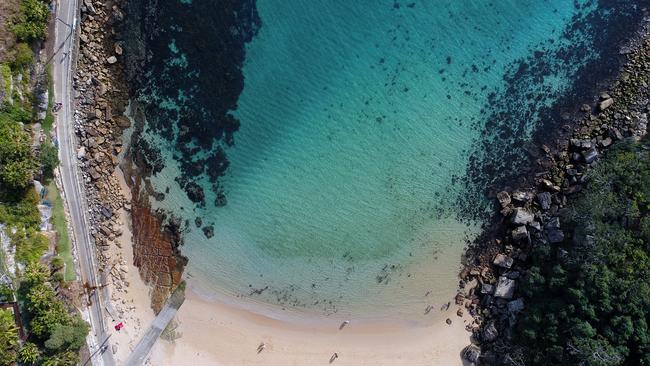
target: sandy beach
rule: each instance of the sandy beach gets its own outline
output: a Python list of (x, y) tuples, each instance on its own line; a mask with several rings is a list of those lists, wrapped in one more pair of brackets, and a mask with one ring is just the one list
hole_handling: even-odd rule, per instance
[[(378, 323), (350, 324), (339, 331), (339, 320), (324, 320), (316, 325), (306, 325), (272, 319), (223, 303), (204, 299), (196, 293), (188, 289), (187, 298), (177, 316), (177, 339), (172, 342), (160, 340), (151, 352), (151, 365), (182, 365), (191, 360), (192, 366), (205, 365), (328, 365), (333, 354), (337, 353), (339, 357), (330, 363), (336, 365), (463, 365), (459, 352), (469, 343), (470, 333), (465, 330), (465, 323), (469, 318), (461, 318), (456, 315), (457, 306), (451, 306), (447, 311), (433, 310), (431, 316), (434, 321), (431, 326), (401, 326)], [(262, 342), (266, 347), (258, 354), (257, 349)], [(448, 317), (452, 320), (451, 326), (444, 323)]]
[[(149, 289), (140, 276), (138, 270), (133, 264), (132, 231), (130, 225), (130, 214), (122, 208), (117, 213), (121, 224), (119, 228), (123, 234), (116, 239), (115, 244), (110, 246), (109, 255), (113, 262), (115, 267), (112, 272), (114, 277), (110, 284), (111, 302), (117, 312), (123, 315), (115, 320), (108, 315), (106, 322), (110, 329), (112, 350), (116, 364), (122, 364), (128, 357), (142, 335), (154, 318), (154, 313), (150, 306)], [(115, 177), (120, 184), (122, 194), (130, 201), (130, 191), (127, 187), (121, 170), (116, 167)], [(114, 330), (114, 326), (122, 321), (124, 326), (119, 332)], [(118, 288), (116, 282), (120, 283)]]
[[(355, 322), (353, 318), (350, 324), (339, 331), (340, 318), (324, 318), (307, 322), (303, 319), (295, 321), (262, 315), (231, 303), (206, 298), (192, 289), (192, 278), (190, 278), (185, 301), (175, 318), (174, 340), (160, 339), (151, 352), (148, 365), (186, 365), (190, 359), (193, 366), (208, 365), (328, 365), (335, 352), (339, 356), (330, 364), (341, 365), (463, 365), (460, 353), (470, 342), (470, 333), (464, 328), (472, 319), (466, 315), (462, 318), (456, 315), (458, 306), (452, 304), (446, 312), (436, 308), (431, 311), (427, 325), (395, 324), (382, 321)], [(111, 281), (112, 306), (123, 315), (119, 319), (106, 318), (110, 327), (112, 350), (117, 364), (124, 362), (154, 318), (150, 303), (149, 288), (140, 277), (138, 270), (133, 264), (132, 231), (130, 225), (130, 213), (122, 209), (118, 211), (121, 234), (111, 246), (109, 252), (115, 267), (112, 272), (115, 281)], [(125, 197), (130, 200), (130, 193), (120, 169), (116, 169), (115, 176)], [(120, 321), (125, 324), (119, 333), (112, 328)], [(266, 347), (258, 354), (257, 349), (262, 342)], [(453, 321), (451, 325), (446, 324), (447, 317)]]
[[(313, 322), (282, 320), (245, 309), (234, 304), (206, 298), (192, 289), (192, 280), (190, 277), (185, 302), (175, 318), (175, 340), (160, 339), (151, 352), (148, 365), (185, 365), (191, 360), (193, 366), (213, 365), (328, 365), (335, 352), (339, 356), (330, 364), (339, 365), (462, 365), (461, 350), (470, 343), (470, 333), (464, 329), (471, 321), (470, 316), (457, 317), (457, 307), (450, 296), (451, 305), (446, 311), (436, 308), (431, 311), (428, 324), (394, 324), (382, 321), (352, 322), (339, 331), (340, 319), (321, 318)], [(114, 354), (117, 364), (124, 362), (155, 316), (150, 306), (149, 289), (140, 277), (138, 270), (133, 264), (132, 236), (129, 213), (123, 209), (119, 211), (122, 234), (110, 249), (111, 255), (120, 271), (127, 269), (121, 282), (129, 285), (122, 289), (111, 288), (113, 306), (124, 314), (121, 319), (107, 319), (111, 329)], [(130, 192), (118, 168), (115, 174), (125, 196), (130, 200)], [(121, 320), (126, 326), (117, 333), (112, 327)], [(257, 349), (263, 342), (266, 347), (258, 354)], [(445, 322), (448, 318), (452, 320), (451, 326)]]

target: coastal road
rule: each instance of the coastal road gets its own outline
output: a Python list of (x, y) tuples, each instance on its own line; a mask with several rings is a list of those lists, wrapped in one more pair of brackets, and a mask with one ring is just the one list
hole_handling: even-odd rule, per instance
[[(60, 164), (59, 170), (63, 187), (63, 196), (68, 210), (74, 243), (75, 256), (78, 261), (82, 282), (87, 283), (91, 286), (99, 286), (96, 270), (95, 247), (89, 231), (90, 226), (87, 216), (88, 209), (82, 184), (82, 176), (77, 165), (77, 156), (76, 139), (74, 131), (74, 107), (72, 94), (72, 81), (74, 62), (76, 32), (79, 22), (77, 18), (78, 12), (78, 0), (60, 0), (56, 6), (55, 21), (55, 55), (51, 61), (53, 74), (55, 101), (64, 105), (56, 117)], [(88, 364), (112, 366), (114, 362), (110, 349), (106, 352), (95, 352), (101, 344), (109, 345), (107, 340), (108, 336), (102, 313), (102, 303), (109, 298), (105, 287), (100, 290), (94, 291), (88, 311), (91, 324), (91, 336), (88, 343), (93, 358), (88, 362), (82, 359), (82, 364)]]

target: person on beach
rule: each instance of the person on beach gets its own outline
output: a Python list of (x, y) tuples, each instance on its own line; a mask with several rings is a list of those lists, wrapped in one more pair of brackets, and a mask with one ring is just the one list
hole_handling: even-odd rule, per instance
[(329, 362), (332, 363), (340, 356), (337, 355), (339, 354), (335, 352), (331, 357)]
[(339, 328), (339, 330), (342, 330), (345, 326), (349, 324), (351, 322), (348, 320), (344, 320), (346, 321), (342, 322)]
[(266, 346), (264, 342), (263, 342), (258, 346), (257, 351), (258, 354), (262, 352), (265, 348)]

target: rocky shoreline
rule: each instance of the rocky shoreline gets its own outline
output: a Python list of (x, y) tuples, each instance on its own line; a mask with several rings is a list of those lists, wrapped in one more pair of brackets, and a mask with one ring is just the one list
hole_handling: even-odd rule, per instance
[(531, 251), (534, 246), (550, 245), (572, 239), (573, 233), (560, 222), (559, 212), (571, 204), (573, 198), (587, 183), (586, 174), (616, 141), (628, 138), (639, 139), (646, 135), (650, 105), (650, 85), (650, 25), (647, 18), (633, 39), (620, 47), (620, 55), (627, 57), (616, 79), (590, 103), (583, 104), (572, 125), (568, 124), (554, 134), (554, 140), (540, 146), (531, 174), (519, 179), (520, 187), (507, 188), (496, 194), (499, 210), (491, 224), (469, 247), (456, 301), (460, 315), (465, 307), (475, 320), (467, 329), (473, 332), (472, 341), (463, 351), (463, 357), (470, 362), (483, 365), (508, 364), (508, 346), (512, 339), (518, 313), (525, 309), (526, 305), (518, 290), (518, 282), (527, 275)]
[[(118, 251), (110, 251), (111, 246), (121, 247), (118, 239), (122, 234), (120, 227), (126, 223), (120, 221), (116, 212), (121, 209), (131, 213), (131, 224), (134, 229), (133, 242), (134, 262), (146, 284), (150, 285), (151, 305), (155, 312), (159, 311), (169, 295), (179, 283), (185, 260), (177, 250), (178, 234), (172, 225), (164, 224), (164, 217), (151, 211), (146, 193), (141, 192), (141, 173), (131, 162), (127, 142), (122, 142), (125, 131), (131, 127), (131, 121), (125, 114), (129, 100), (128, 87), (122, 58), (124, 50), (118, 29), (125, 16), (123, 11), (127, 0), (109, 1), (82, 0), (79, 40), (79, 51), (74, 79), (75, 101), (75, 129), (78, 139), (78, 161), (83, 173), (83, 179), (90, 213), (91, 229), (97, 248), (100, 270), (113, 286), (112, 300), (117, 300), (119, 295), (114, 292), (127, 292), (129, 285), (123, 269), (127, 264)], [(126, 199), (118, 180), (116, 169), (120, 163), (125, 179), (131, 190), (131, 203)]]
[[(518, 187), (505, 189), (497, 194), (500, 210), (490, 230), (484, 232), (468, 250), (467, 263), (461, 275), (461, 289), (455, 298), (461, 314), (463, 306), (475, 319), (470, 329), (475, 343), (464, 350), (464, 357), (470, 361), (483, 364), (497, 364), (502, 362), (502, 349), (512, 335), (517, 315), (526, 305), (518, 293), (517, 284), (527, 270), (527, 262), (532, 246), (553, 244), (570, 238), (572, 234), (562, 227), (558, 214), (584, 186), (586, 173), (614, 142), (629, 137), (642, 137), (646, 132), (649, 107), (647, 78), (650, 73), (650, 30), (647, 23), (633, 41), (621, 47), (621, 53), (628, 59), (615, 82), (596, 99), (581, 107), (582, 116), (571, 126), (564, 126), (553, 142), (542, 145), (532, 173), (520, 182), (529, 182)], [(76, 106), (75, 127), (79, 141), (79, 163), (82, 169), (91, 217), (92, 233), (95, 239), (102, 270), (111, 272), (108, 276), (118, 291), (127, 291), (128, 285), (119, 269), (125, 264), (122, 257), (109, 257), (109, 247), (118, 244), (121, 223), (114, 212), (122, 208), (130, 212), (134, 233), (133, 241), (134, 261), (146, 283), (151, 286), (151, 305), (156, 312), (180, 281), (187, 259), (180, 254), (180, 225), (160, 212), (153, 212), (149, 204), (147, 174), (137, 162), (142, 151), (129, 151), (122, 141), (123, 132), (131, 127), (131, 121), (124, 116), (129, 98), (128, 87), (122, 58), (124, 50), (119, 31), (127, 0), (105, 2), (84, 0), (81, 7), (80, 48), (74, 82)], [(132, 202), (127, 201), (114, 174), (121, 156), (125, 156), (121, 166), (131, 190)], [(143, 118), (135, 118), (135, 129), (142, 128)]]

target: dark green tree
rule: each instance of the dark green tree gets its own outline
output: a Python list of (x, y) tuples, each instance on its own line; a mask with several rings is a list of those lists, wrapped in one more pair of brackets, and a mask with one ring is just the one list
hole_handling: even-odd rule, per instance
[(59, 164), (58, 153), (58, 149), (49, 141), (42, 144), (40, 148), (40, 162), (43, 170), (43, 174), (48, 178), (52, 178), (54, 170)]
[(89, 331), (89, 325), (77, 315), (70, 320), (70, 325), (57, 325), (49, 338), (45, 343), (46, 348), (51, 351), (57, 352), (69, 350), (79, 350), (84, 343)]
[(19, 123), (10, 119), (6, 116), (0, 115), (0, 184), (5, 189), (15, 191), (23, 189), (31, 183), (35, 169), (37, 165), (31, 150), (31, 136)]
[(20, 13), (14, 21), (13, 31), (19, 40), (28, 42), (44, 38), (47, 34), (47, 25), (50, 13), (47, 2), (40, 0), (21, 0)]
[(15, 324), (13, 313), (8, 310), (0, 309), (0, 365), (12, 365), (15, 361), (18, 348), (18, 329)]
[(566, 241), (557, 245), (539, 245), (534, 249), (531, 268), (522, 280), (520, 290), (528, 307), (522, 314), (515, 339), (518, 348), (524, 349), (528, 365), (650, 365), (650, 240), (650, 154), (647, 149), (632, 143), (621, 143), (610, 152), (587, 177), (589, 181), (587, 188), (561, 213), (564, 230), (572, 232)]

